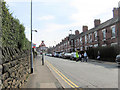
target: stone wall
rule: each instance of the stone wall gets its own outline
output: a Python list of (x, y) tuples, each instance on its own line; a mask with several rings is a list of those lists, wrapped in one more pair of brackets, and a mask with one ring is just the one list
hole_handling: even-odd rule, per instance
[(26, 51), (17, 49), (9, 48), (2, 48), (2, 79), (1, 77), (2, 83), (2, 88), (19, 88), (23, 85), (26, 80), (30, 72), (30, 54), (29, 50), (24, 50)]
[(1, 18), (2, 14), (2, 7), (1, 9), (2, 4), (1, 6), (2, 1), (0, 0), (0, 90), (1, 90), (2, 83), (1, 82), (2, 69), (2, 60), (1, 59), (2, 55), (1, 51), (2, 43), (1, 36), (2, 38), (2, 28), (1, 30), (2, 26), (2, 16)]

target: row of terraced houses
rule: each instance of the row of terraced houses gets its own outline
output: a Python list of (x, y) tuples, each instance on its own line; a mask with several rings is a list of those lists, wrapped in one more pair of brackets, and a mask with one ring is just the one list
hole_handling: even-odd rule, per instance
[(100, 19), (95, 19), (94, 22), (94, 27), (92, 29), (88, 30), (88, 26), (83, 26), (82, 29), (83, 32), (81, 33), (80, 34), (78, 29), (77, 31), (76, 29), (75, 34), (69, 34), (69, 36), (68, 36), (62, 40), (62, 41), (52, 48), (52, 52), (72, 52), (78, 50), (82, 51), (87, 50), (91, 47), (93, 48), (96, 47), (113, 46), (120, 45), (120, 24), (119, 20), (120, 14), (120, 7), (118, 8), (114, 8), (113, 11), (113, 18), (112, 18), (108, 20), (103, 23), (101, 23)]

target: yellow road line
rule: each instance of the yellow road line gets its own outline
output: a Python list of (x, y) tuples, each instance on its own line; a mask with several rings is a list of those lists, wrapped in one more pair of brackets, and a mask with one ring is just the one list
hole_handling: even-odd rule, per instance
[[(71, 80), (68, 79), (65, 75), (62, 74), (60, 71), (57, 70), (53, 65), (49, 63), (48, 61), (47, 62), (51, 66), (52, 69), (54, 69), (54, 70), (57, 74), (59, 74), (60, 77), (63, 79), (65, 82), (68, 83), (72, 88), (78, 88), (79, 86), (76, 85), (76, 84), (73, 83)], [(66, 78), (64, 79), (64, 78)], [(67, 79), (65, 80), (65, 79)], [(68, 81), (70, 81), (68, 82)], [(69, 83), (69, 82), (71, 82)], [(72, 83), (70, 84), (70, 83)], [(71, 85), (71, 84), (73, 84)], [(61, 75), (60, 74), (61, 74)], [(66, 81), (67, 80), (67, 81)], [(73, 86), (74, 85), (74, 86)]]
[(60, 74), (72, 84), (77, 88), (80, 87), (75, 84), (64, 75), (59, 71), (51, 64), (51, 66), (53, 66)]
[(59, 74), (60, 73), (56, 71), (54, 67), (50, 65), (51, 64), (47, 61), (47, 62), (49, 65), (50, 66), (51, 66), (52, 69), (62, 78), (65, 82), (73, 88), (76, 88), (74, 86), (69, 83), (69, 82), (65, 80), (63, 76)]

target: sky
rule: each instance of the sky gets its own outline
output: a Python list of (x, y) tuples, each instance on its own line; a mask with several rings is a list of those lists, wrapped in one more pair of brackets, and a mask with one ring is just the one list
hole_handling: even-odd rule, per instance
[[(38, 47), (43, 39), (47, 47), (52, 46), (54, 46), (62, 41), (62, 39), (63, 39), (71, 33), (70, 30), (72, 30), (72, 34), (76, 33), (75, 32), (75, 30), (79, 30), (80, 34), (82, 31), (82, 27), (83, 25), (87, 25), (88, 27), (88, 29), (94, 28), (94, 19), (100, 19), (102, 24), (104, 22), (107, 20), (111, 19), (113, 16), (113, 9), (114, 7), (118, 7), (118, 3), (120, 0), (32, 0), (32, 14), (33, 12), (32, 18), (33, 22), (32, 27), (33, 30), (37, 30), (39, 32), (33, 32), (33, 43), (35, 43)], [(30, 0), (4, 0), (7, 4), (10, 12), (13, 13), (13, 17), (17, 18), (21, 21), (19, 22), (25, 26), (25, 33), (28, 40), (31, 40), (30, 23), (30, 9), (31, 7)]]

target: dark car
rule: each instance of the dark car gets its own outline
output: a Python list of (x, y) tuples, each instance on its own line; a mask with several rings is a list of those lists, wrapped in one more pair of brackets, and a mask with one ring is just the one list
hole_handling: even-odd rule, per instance
[(116, 56), (116, 61), (119, 66), (120, 64), (120, 54)]

